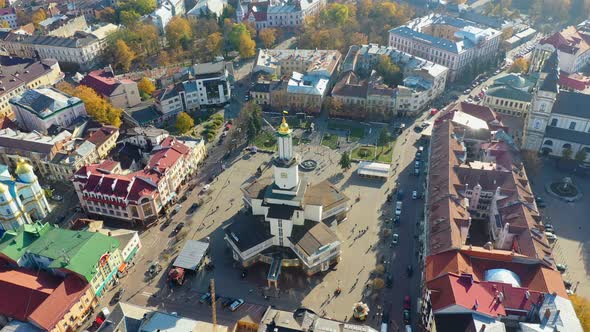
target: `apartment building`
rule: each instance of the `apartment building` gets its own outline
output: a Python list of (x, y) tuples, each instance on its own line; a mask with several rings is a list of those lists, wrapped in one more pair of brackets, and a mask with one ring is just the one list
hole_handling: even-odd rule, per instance
[(27, 89), (33, 89), (52, 85), (63, 79), (64, 75), (61, 71), (59, 64), (56, 60), (50, 59), (44, 59), (40, 61), (36, 61), (32, 59), (19, 58), (6, 56), (0, 56), (0, 65), (2, 69), (0, 76), (0, 117), (6, 116), (14, 119), (15, 115), (12, 111), (9, 100), (21, 94)]
[(258, 30), (266, 28), (270, 28), (297, 27), (302, 25), (306, 17), (312, 16), (319, 13), (321, 9), (328, 3), (324, 0), (307, 0), (287, 1), (283, 0), (263, 1), (256, 1), (240, 0), (236, 9), (236, 16), (237, 22), (247, 22), (251, 24)]
[(418, 18), (405, 25), (389, 30), (389, 45), (401, 51), (444, 66), (449, 69), (449, 80), (454, 81), (471, 66), (475, 64), (493, 60), (497, 55), (501, 40), (502, 32), (491, 28), (479, 27), (474, 23), (462, 19), (436, 14)]
[(97, 28), (89, 32), (76, 32), (74, 36), (70, 37), (42, 36), (29, 36), (10, 32), (6, 33), (0, 33), (0, 40), (2, 40), (3, 48), (9, 55), (18, 57), (29, 58), (54, 59), (58, 61), (61, 66), (75, 67), (84, 70), (90, 69), (97, 65), (106, 46), (108, 36), (118, 30), (117, 26), (113, 24), (108, 24)]
[(525, 76), (517, 74), (510, 73), (496, 79), (488, 88), (483, 99), (483, 104), (492, 108), (498, 113), (522, 118), (526, 118), (530, 109), (532, 97), (532, 91), (535, 85), (536, 77)]
[(570, 74), (578, 72), (590, 62), (590, 34), (573, 26), (570, 26), (547, 37), (540, 40), (537, 47), (540, 48), (544, 48), (551, 46), (558, 54), (560, 70)]
[(188, 80), (174, 84), (156, 93), (156, 108), (166, 117), (175, 116), (181, 112), (191, 112), (207, 106), (218, 106), (226, 104), (231, 100), (231, 83), (233, 80), (233, 67), (231, 62), (218, 61), (209, 63), (197, 64), (191, 68)]
[(195, 172), (200, 161), (196, 156), (204, 157), (203, 153), (194, 151), (197, 149), (201, 150), (202, 146), (189, 147), (176, 138), (167, 137), (157, 146), (153, 148), (146, 166), (141, 170), (134, 172), (123, 172), (119, 163), (111, 160), (100, 163), (87, 165), (78, 170), (73, 177), (74, 186), (83, 209), (90, 215), (111, 217), (131, 222), (144, 224), (153, 222), (164, 207), (174, 200), (180, 186), (187, 178), (191, 174)]

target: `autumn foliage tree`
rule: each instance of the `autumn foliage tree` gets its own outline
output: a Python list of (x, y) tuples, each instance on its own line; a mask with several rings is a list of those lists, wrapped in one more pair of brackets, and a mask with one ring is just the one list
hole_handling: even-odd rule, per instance
[(96, 93), (92, 88), (82, 85), (74, 87), (70, 84), (65, 82), (61, 82), (55, 87), (66, 93), (72, 95), (81, 99), (85, 105), (86, 111), (90, 117), (103, 124), (112, 125), (118, 127), (121, 125), (121, 120), (122, 110), (112, 106), (109, 101)]
[(181, 133), (185, 133), (194, 127), (194, 121), (192, 117), (188, 114), (185, 112), (180, 112), (177, 117), (176, 120), (175, 126), (177, 130)]
[(258, 36), (265, 48), (269, 48), (275, 43), (276, 39), (276, 30), (272, 28), (265, 28), (261, 30), (260, 30), (258, 34)]
[(527, 59), (520, 57), (522, 58), (517, 58), (512, 64), (509, 70), (510, 72), (515, 73), (521, 73), (523, 74), (527, 72), (529, 68), (529, 62)]
[(174, 16), (171, 20), (166, 27), (166, 37), (169, 45), (171, 49), (176, 49), (181, 47), (185, 50), (189, 48), (193, 35), (191, 27), (189, 23), (186, 19), (179, 16)]
[(587, 299), (577, 295), (570, 295), (570, 299), (571, 301), (577, 316), (582, 326), (584, 331), (590, 331), (590, 301)]
[(31, 19), (36, 28), (37, 26), (38, 28), (39, 23), (47, 18), (45, 11), (41, 8), (40, 8), (32, 14)]
[(132, 61), (135, 59), (136, 55), (122, 39), (118, 39), (115, 44), (116, 46), (114, 50), (114, 63), (116, 68), (119, 68), (126, 72), (129, 71)]
[(246, 34), (242, 34), (244, 35), (240, 36), (240, 41), (238, 50), (241, 58), (249, 58), (253, 57), (256, 53), (256, 45), (254, 41), (249, 35)]
[(138, 83), (138, 90), (139, 90), (142, 97), (142, 99), (148, 99), (152, 94), (155, 90), (156, 87), (152, 81), (146, 77), (143, 77)]

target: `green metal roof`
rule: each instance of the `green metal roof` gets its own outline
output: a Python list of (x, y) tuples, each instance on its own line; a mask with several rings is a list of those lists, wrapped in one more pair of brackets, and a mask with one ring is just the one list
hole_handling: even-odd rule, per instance
[(532, 100), (532, 94), (524, 91), (507, 86), (492, 86), (486, 91), (486, 95), (487, 95), (499, 98), (529, 102)]
[(54, 269), (66, 269), (82, 275), (90, 282), (96, 273), (96, 265), (102, 255), (107, 252), (111, 252), (119, 247), (119, 241), (104, 234), (82, 231), (75, 231), (59, 228), (46, 224), (23, 225), (17, 232), (7, 232), (0, 240), (0, 252), (17, 261), (27, 252), (33, 254), (51, 259), (52, 261), (48, 267)]

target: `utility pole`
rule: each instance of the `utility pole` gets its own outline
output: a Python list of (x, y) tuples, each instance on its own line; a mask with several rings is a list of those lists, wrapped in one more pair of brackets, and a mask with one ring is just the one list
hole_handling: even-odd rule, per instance
[(212, 318), (213, 332), (216, 332), (217, 328), (216, 309), (216, 303), (215, 286), (214, 279), (212, 278), (210, 279), (211, 293), (211, 298), (212, 314)]

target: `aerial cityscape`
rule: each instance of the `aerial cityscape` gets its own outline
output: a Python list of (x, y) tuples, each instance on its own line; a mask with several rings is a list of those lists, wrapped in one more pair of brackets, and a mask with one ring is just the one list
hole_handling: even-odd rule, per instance
[(0, 0), (0, 332), (590, 332), (590, 235), (590, 122), (590, 0)]

